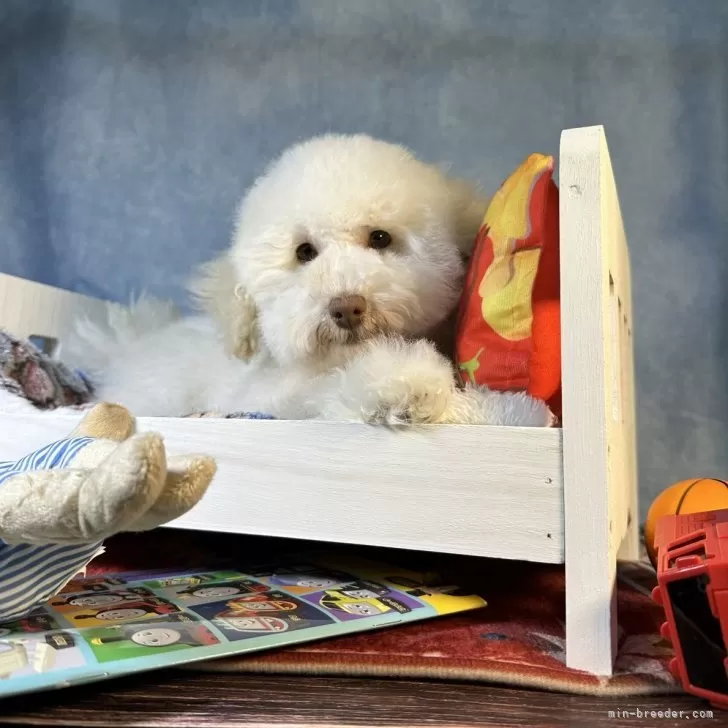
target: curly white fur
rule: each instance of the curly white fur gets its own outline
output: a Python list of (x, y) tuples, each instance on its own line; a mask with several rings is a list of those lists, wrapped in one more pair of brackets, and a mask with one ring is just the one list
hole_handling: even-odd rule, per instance
[[(258, 180), (241, 203), (231, 250), (202, 268), (191, 288), (204, 314), (176, 321), (167, 309), (151, 312), (149, 302), (105, 328), (80, 326), (74, 348), (76, 366), (92, 361), (101, 398), (123, 404), (139, 415), (182, 415), (196, 410), (261, 411), (283, 418), (355, 419), (386, 424), (449, 422), (547, 426), (552, 420), (546, 406), (523, 395), (504, 395), (478, 389), (458, 390), (451, 364), (425, 338), (450, 315), (458, 300), (463, 276), (463, 256), (469, 252), (486, 205), (471, 187), (416, 159), (406, 149), (367, 137), (328, 135), (289, 148)], [(366, 304), (358, 329), (340, 329), (329, 310), (333, 298), (356, 295)], [(368, 243), (374, 230), (387, 231), (392, 244), (378, 251)], [(305, 242), (314, 248), (315, 258), (301, 262), (295, 251)], [(137, 322), (147, 316), (154, 325)]]

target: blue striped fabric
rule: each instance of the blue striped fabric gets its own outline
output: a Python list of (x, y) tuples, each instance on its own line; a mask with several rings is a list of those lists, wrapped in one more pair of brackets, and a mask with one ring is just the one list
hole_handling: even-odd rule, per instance
[[(84, 568), (99, 550), (101, 543), (74, 545), (11, 545), (0, 539), (0, 621), (8, 621), (23, 617), (39, 604), (46, 601), (60, 590), (67, 581)], [(66, 467), (79, 452), (93, 440), (89, 438), (71, 438), (49, 444), (16, 462), (0, 462), (0, 489), (9, 478), (19, 473)]]

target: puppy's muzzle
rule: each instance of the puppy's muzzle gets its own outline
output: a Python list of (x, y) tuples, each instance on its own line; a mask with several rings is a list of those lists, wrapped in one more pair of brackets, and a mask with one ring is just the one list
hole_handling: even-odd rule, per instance
[(350, 331), (355, 331), (362, 325), (364, 316), (367, 310), (367, 304), (366, 299), (358, 295), (346, 295), (333, 298), (330, 303), (328, 308), (329, 314), (336, 326), (342, 329)]

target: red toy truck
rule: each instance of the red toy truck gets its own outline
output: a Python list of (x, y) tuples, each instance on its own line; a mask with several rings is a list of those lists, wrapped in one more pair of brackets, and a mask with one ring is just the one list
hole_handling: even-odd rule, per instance
[(658, 585), (652, 592), (653, 599), (665, 610), (666, 620), (661, 629), (661, 636), (672, 643), (676, 657), (670, 662), (670, 670), (681, 682), (685, 691), (708, 700), (717, 708), (728, 709), (728, 655), (726, 649), (728, 638), (728, 509), (715, 511), (665, 516), (658, 521), (655, 537)]

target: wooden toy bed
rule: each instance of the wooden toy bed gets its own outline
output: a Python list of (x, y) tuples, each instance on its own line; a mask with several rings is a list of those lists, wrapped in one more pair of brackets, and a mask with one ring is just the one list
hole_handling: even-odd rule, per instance
[[(610, 674), (615, 653), (614, 587), (616, 559), (637, 557), (638, 537), (630, 279), (628, 252), (607, 144), (602, 127), (569, 129), (562, 132), (559, 162), (563, 349), (563, 429), (435, 426), (396, 432), (359, 424), (298, 421), (140, 418), (140, 427), (164, 434), (169, 450), (204, 451), (218, 458), (219, 473), (204, 501), (173, 525), (185, 529), (235, 532), (363, 544), (565, 564), (567, 579), (566, 609), (567, 665), (599, 674)], [(103, 316), (102, 301), (0, 274), (0, 325), (17, 336), (50, 336), (62, 343), (75, 315)], [(0, 416), (0, 459), (13, 459), (73, 429), (67, 416), (45, 414)]]

